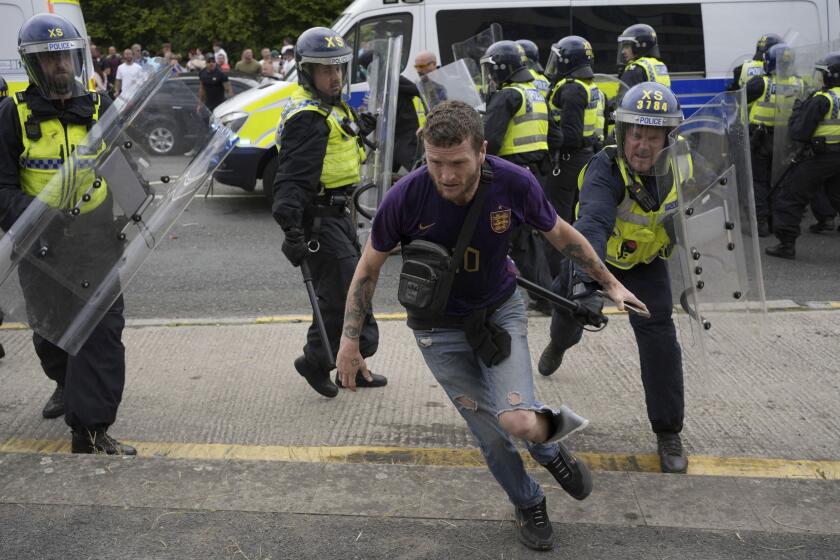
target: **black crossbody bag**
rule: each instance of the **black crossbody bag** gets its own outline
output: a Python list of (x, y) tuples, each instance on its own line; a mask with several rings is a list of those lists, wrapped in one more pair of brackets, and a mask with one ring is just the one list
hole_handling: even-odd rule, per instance
[(417, 239), (403, 245), (402, 250), (403, 261), (398, 290), (398, 300), (408, 311), (425, 315), (444, 313), (456, 272), (469, 242), (475, 230), (479, 215), (483, 207), (489, 183), (493, 180), (493, 172), (486, 163), (482, 165), (481, 176), (473, 204), (460, 231), (455, 248), (452, 253), (444, 246), (430, 241)]

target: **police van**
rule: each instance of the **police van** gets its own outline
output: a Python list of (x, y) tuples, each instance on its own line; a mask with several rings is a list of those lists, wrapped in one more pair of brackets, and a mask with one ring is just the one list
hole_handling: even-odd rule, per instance
[[(358, 54), (370, 40), (399, 34), (404, 37), (400, 72), (412, 79), (417, 78), (412, 61), (421, 50), (437, 53), (439, 64), (444, 65), (453, 61), (452, 45), (478, 34), (495, 23), (500, 24), (505, 39), (532, 39), (539, 47), (543, 63), (547, 61), (551, 44), (570, 34), (581, 35), (590, 41), (595, 51), (595, 71), (601, 73), (616, 74), (617, 36), (627, 27), (635, 23), (650, 23), (657, 32), (662, 60), (668, 65), (673, 87), (687, 116), (726, 87), (734, 67), (753, 55), (758, 37), (769, 32), (778, 33), (796, 45), (814, 44), (840, 38), (840, 2), (836, 0), (714, 0), (688, 1), (666, 0), (417, 0), (355, 0), (331, 26), (355, 49), (351, 104), (359, 106), (367, 87), (362, 73), (357, 71)], [(292, 86), (282, 81), (236, 97), (216, 109), (216, 114), (240, 135), (240, 143), (215, 176), (220, 182), (253, 190), (258, 178), (273, 181), (275, 158), (274, 134), (278, 119)]]
[[(9, 94), (26, 89), (28, 85), (28, 79), (18, 54), (17, 47), (17, 40), (19, 31), (24, 22), (34, 15), (41, 13), (52, 13), (62, 16), (71, 22), (82, 36), (88, 36), (79, 0), (0, 0), (0, 74), (6, 81), (9, 87)], [(93, 76), (91, 55), (88, 51), (87, 55), (88, 75)]]

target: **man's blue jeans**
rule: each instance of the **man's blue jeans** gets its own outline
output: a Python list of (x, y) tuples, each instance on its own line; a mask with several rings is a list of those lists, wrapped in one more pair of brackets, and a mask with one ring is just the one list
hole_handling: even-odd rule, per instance
[[(492, 321), (511, 335), (511, 355), (500, 364), (490, 368), (478, 358), (460, 329), (414, 330), (417, 343), (428, 366), (464, 419), (475, 437), (490, 470), (516, 507), (529, 508), (541, 502), (544, 496), (542, 488), (527, 472), (511, 437), (500, 425), (498, 418), (502, 412), (513, 410), (532, 410), (552, 414), (556, 411), (540, 403), (535, 396), (530, 354), (527, 341), (527, 317), (523, 296), (517, 290), (491, 317)], [(540, 465), (550, 462), (558, 453), (558, 444), (534, 444), (527, 441), (529, 452)]]

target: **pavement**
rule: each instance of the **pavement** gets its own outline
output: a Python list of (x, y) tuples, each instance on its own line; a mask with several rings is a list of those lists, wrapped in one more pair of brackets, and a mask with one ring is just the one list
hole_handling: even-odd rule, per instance
[[(566, 404), (591, 420), (589, 428), (565, 441), (593, 467), (595, 490), (583, 503), (570, 499), (541, 467), (529, 461), (529, 468), (545, 488), (558, 543), (551, 553), (531, 552), (516, 542), (510, 504), (484, 465), (466, 426), (429, 373), (400, 314), (380, 316), (381, 345), (368, 366), (390, 378), (387, 388), (342, 392), (336, 400), (319, 397), (294, 371), (291, 364), (300, 351), (307, 317), (295, 316), (181, 320), (153, 319), (130, 321), (124, 335), (128, 366), (127, 386), (113, 435), (138, 447), (139, 457), (76, 456), (69, 454), (69, 432), (62, 420), (43, 420), (39, 411), (54, 388), (42, 374), (30, 342), (32, 333), (19, 325), (3, 325), (0, 336), (7, 353), (0, 365), (0, 558), (798, 558), (837, 559), (840, 552), (840, 304), (829, 302), (807, 306), (781, 301), (755, 322), (725, 311), (708, 317), (714, 324), (702, 356), (679, 317), (685, 354), (687, 412), (683, 439), (691, 458), (688, 475), (659, 474), (654, 439), (647, 422), (636, 349), (625, 314), (611, 314), (607, 330), (587, 334), (552, 377), (534, 376), (539, 396), (550, 405)], [(547, 340), (549, 318), (532, 315), (528, 326), (534, 364)]]

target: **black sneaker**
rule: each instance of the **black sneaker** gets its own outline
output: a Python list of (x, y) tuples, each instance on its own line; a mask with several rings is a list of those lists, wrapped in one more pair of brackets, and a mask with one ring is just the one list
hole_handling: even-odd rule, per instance
[(543, 466), (549, 471), (561, 486), (569, 495), (578, 500), (583, 500), (589, 496), (592, 490), (592, 480), (590, 471), (586, 463), (576, 457), (562, 444), (558, 442), (559, 451), (552, 461)]
[(679, 433), (666, 433), (657, 433), (657, 443), (661, 472), (666, 473), (677, 473), (681, 474), (687, 472), (688, 461), (687, 457), (683, 449)]
[(43, 408), (42, 413), (43, 418), (50, 419), (58, 418), (64, 414), (64, 399), (63, 386), (57, 384), (57, 386), (53, 393)]
[[(385, 376), (369, 372), (373, 380), (369, 381), (363, 376), (361, 372), (358, 372), (355, 380), (357, 388), (370, 388), (383, 387), (387, 385), (387, 379)], [(338, 372), (336, 372), (335, 383), (339, 388), (344, 388), (340, 380), (340, 376)]]
[(541, 375), (546, 376), (550, 376), (561, 366), (564, 354), (564, 351), (558, 350), (552, 342), (549, 342), (548, 344), (541, 354), (538, 363), (538, 370)]
[(518, 530), (517, 534), (519, 541), (529, 548), (536, 550), (549, 550), (553, 548), (554, 540), (553, 529), (546, 510), (546, 501), (544, 497), (541, 502), (535, 506), (525, 509), (517, 507), (515, 513), (516, 517), (515, 524)]
[(304, 355), (300, 355), (294, 362), (294, 367), (301, 376), (305, 378), (309, 385), (320, 394), (329, 398), (337, 397), (339, 389), (331, 380), (329, 375), (329, 371), (322, 370), (315, 366), (311, 365)]
[(136, 449), (131, 446), (121, 443), (107, 434), (105, 430), (92, 428), (90, 429), (83, 428), (79, 429), (74, 429), (72, 433), (72, 443), (71, 448), (73, 454), (100, 454), (133, 456), (137, 454)]

